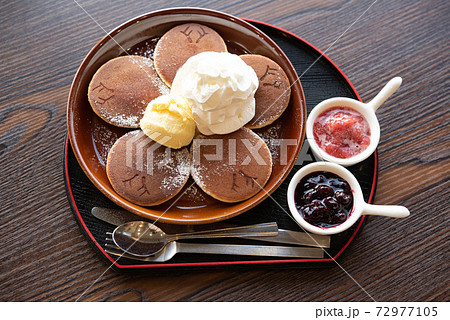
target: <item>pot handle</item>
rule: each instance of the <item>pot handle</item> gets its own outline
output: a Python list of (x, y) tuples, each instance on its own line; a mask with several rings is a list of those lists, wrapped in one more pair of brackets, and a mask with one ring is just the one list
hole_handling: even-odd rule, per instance
[(366, 204), (364, 207), (362, 214), (365, 215), (374, 215), (391, 217), (398, 218), (404, 218), (409, 216), (410, 214), (409, 210), (405, 207), (404, 206), (392, 205), (378, 205)]
[(400, 86), (402, 82), (402, 78), (400, 77), (396, 77), (392, 79), (391, 79), (383, 88), (371, 101), (366, 104), (369, 108), (375, 111), (396, 91)]

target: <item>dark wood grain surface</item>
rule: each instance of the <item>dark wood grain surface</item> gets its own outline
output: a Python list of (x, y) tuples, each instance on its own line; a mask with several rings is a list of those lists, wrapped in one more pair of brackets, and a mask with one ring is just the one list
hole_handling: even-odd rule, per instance
[[(43, 2), (10, 0), (0, 2), (0, 163), (0, 301), (366, 301), (449, 301), (448, 235), (449, 191), (449, 56), (450, 5), (445, 1), (225, 1), (54, 1)], [(65, 194), (62, 165), (63, 149), (66, 133), (66, 102), (71, 82), (80, 63), (91, 47), (109, 30), (131, 18), (149, 11), (176, 6), (195, 6), (219, 10), (238, 16), (266, 22), (295, 33), (325, 52), (346, 74), (364, 101), (369, 100), (393, 76), (402, 76), (404, 81), (400, 89), (378, 112), (382, 133), (379, 149), (379, 176), (375, 204), (400, 204), (410, 208), (411, 216), (401, 221), (378, 217), (371, 218), (362, 233), (346, 252), (340, 263), (326, 269), (213, 270), (162, 275), (114, 273), (91, 249), (75, 222)]]

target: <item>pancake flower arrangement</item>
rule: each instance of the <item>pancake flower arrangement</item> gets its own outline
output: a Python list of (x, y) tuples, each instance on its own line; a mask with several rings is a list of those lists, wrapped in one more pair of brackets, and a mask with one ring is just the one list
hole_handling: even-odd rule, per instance
[(274, 61), (264, 56), (253, 54), (236, 55), (228, 52), (226, 44), (220, 35), (210, 27), (195, 23), (186, 23), (169, 29), (158, 41), (152, 58), (135, 55), (122, 56), (109, 61), (99, 68), (92, 78), (88, 90), (88, 99), (93, 110), (102, 119), (112, 125), (130, 129), (130, 131), (118, 139), (109, 151), (106, 166), (108, 179), (116, 192), (130, 202), (144, 206), (152, 206), (164, 203), (178, 194), (191, 176), (199, 188), (213, 198), (223, 202), (235, 203), (248, 199), (260, 192), (271, 176), (273, 162), (271, 152), (265, 141), (252, 130), (270, 126), (279, 118), (288, 106), (291, 94), (289, 81), (283, 69)]

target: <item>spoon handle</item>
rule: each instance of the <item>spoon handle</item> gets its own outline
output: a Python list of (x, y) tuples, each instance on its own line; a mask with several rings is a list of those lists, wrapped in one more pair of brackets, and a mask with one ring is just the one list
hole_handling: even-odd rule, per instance
[(395, 92), (400, 86), (402, 82), (402, 78), (400, 77), (396, 77), (392, 79), (383, 87), (383, 88), (371, 101), (367, 103), (368, 108), (369, 107), (375, 111)]
[(203, 231), (196, 232), (190, 233), (185, 233), (172, 235), (168, 235), (169, 241), (183, 239), (215, 238), (231, 237), (260, 236), (277, 236), (278, 232), (278, 225), (274, 222), (269, 222), (271, 223), (266, 223), (247, 226), (236, 227)]

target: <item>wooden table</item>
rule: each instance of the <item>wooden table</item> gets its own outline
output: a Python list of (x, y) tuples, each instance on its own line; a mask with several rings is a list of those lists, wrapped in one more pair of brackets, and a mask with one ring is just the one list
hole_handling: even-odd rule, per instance
[[(448, 268), (449, 159), (448, 56), (449, 1), (248, 1), (97, 1), (49, 1), (37, 4), (30, 1), (11, 0), (0, 2), (1, 49), (0, 92), (0, 301), (358, 301), (449, 301)], [(347, 250), (339, 265), (324, 269), (211, 270), (203, 272), (174, 273), (162, 276), (119, 274), (107, 269), (107, 265), (94, 253), (77, 226), (65, 194), (62, 165), (63, 147), (66, 135), (66, 102), (71, 82), (78, 67), (89, 49), (108, 31), (127, 20), (145, 12), (176, 6), (196, 6), (219, 10), (238, 16), (266, 22), (295, 33), (323, 51), (344, 71), (365, 102), (369, 100), (393, 76), (403, 76), (403, 86), (378, 112), (382, 133), (379, 149), (379, 177), (375, 204), (402, 204), (410, 209), (412, 216), (401, 221), (378, 217), (371, 219), (359, 237)]]

